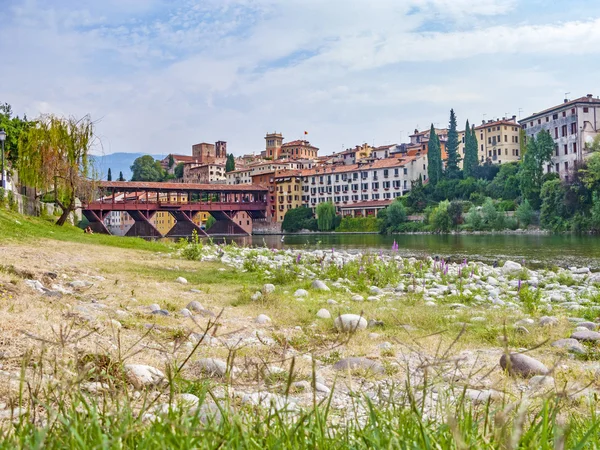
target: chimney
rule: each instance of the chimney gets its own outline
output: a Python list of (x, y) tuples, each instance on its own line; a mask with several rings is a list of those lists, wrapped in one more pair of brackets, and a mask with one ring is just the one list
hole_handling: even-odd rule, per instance
[(516, 122), (516, 115), (513, 115), (512, 117), (512, 121)]
[(564, 100), (564, 103), (567, 103), (569, 101), (566, 97)]
[(486, 124), (485, 123), (485, 120), (482, 120), (482, 125)]
[(592, 102), (593, 98), (593, 95), (591, 94), (587, 94), (588, 101), (591, 102)]

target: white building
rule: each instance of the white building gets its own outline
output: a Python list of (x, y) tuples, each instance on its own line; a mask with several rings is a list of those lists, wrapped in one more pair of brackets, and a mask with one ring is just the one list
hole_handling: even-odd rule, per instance
[(519, 121), (528, 139), (535, 136), (542, 130), (548, 130), (556, 145), (552, 163), (545, 168), (545, 172), (555, 172), (568, 181), (569, 175), (578, 163), (582, 162), (589, 153), (586, 150), (586, 144), (592, 142), (599, 132), (600, 110), (600, 99), (589, 95), (570, 101), (566, 99), (561, 104), (534, 114)]
[(258, 175), (269, 173), (273, 173), (278, 171), (302, 169), (305, 167), (312, 167), (312, 161), (302, 160), (291, 160), (287, 161), (270, 161), (254, 164), (244, 169), (236, 170), (226, 173), (226, 184), (252, 184), (252, 177)]
[(324, 167), (318, 167), (308, 171), (302, 171), (302, 200), (304, 205), (314, 208), (320, 203), (330, 201), (334, 203), (338, 210), (347, 210), (351, 206), (361, 203), (365, 206), (378, 204), (378, 209), (387, 206), (386, 202), (403, 195), (412, 188), (412, 183), (421, 177), (424, 182), (427, 178), (427, 155), (419, 155), (400, 158), (394, 157), (376, 160), (365, 163), (346, 165), (335, 165)]

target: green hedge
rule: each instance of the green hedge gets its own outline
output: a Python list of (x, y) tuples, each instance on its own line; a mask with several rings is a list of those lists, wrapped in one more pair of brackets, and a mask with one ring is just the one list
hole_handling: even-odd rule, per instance
[(343, 217), (339, 225), (336, 229), (337, 232), (378, 232), (380, 228), (380, 220), (374, 216), (364, 217), (349, 217)]

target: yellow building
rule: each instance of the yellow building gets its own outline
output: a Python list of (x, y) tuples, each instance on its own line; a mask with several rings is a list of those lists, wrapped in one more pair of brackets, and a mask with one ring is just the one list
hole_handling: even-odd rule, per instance
[[(478, 146), (478, 158), (480, 165), (488, 161), (495, 164), (499, 164), (517, 161), (521, 160), (520, 144), (520, 132), (521, 128), (516, 119), (516, 115), (509, 119), (490, 120), (474, 128), (476, 134)], [(464, 139), (465, 131), (459, 132), (459, 153), (464, 160)]]
[(168, 212), (161, 211), (156, 213), (153, 218), (153, 223), (157, 230), (164, 236), (172, 229), (176, 222), (175, 218)]
[(302, 206), (302, 180), (301, 171), (285, 171), (277, 173), (275, 177), (276, 191), (276, 217), (278, 222), (282, 222), (287, 211), (298, 207)]
[(205, 224), (208, 219), (210, 215), (210, 213), (201, 211), (197, 213), (193, 216), (192, 220), (196, 225), (201, 226)]

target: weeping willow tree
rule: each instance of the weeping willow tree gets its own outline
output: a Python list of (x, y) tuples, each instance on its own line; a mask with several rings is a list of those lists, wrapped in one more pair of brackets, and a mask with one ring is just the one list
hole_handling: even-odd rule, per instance
[(78, 119), (72, 117), (66, 118), (49, 114), (40, 116), (19, 139), (19, 160), (18, 164), (19, 176), (24, 185), (35, 188), (43, 194), (52, 192), (54, 196), (54, 202), (62, 211), (61, 215), (55, 223), (62, 226), (76, 207), (76, 200), (89, 201), (94, 191), (94, 181), (95, 175), (89, 154), (95, 138), (93, 129), (94, 125), (89, 116)]
[(335, 205), (331, 202), (319, 203), (316, 209), (318, 228), (321, 231), (330, 231), (334, 229), (336, 212), (335, 211)]

